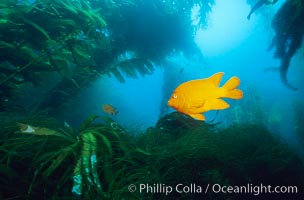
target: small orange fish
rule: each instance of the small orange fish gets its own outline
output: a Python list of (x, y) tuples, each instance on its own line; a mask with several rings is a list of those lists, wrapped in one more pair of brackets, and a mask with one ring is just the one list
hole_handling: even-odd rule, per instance
[(240, 79), (235, 76), (231, 78), (221, 87), (219, 87), (220, 82), (225, 72), (220, 72), (215, 74), (208, 78), (203, 79), (193, 80), (183, 83), (176, 88), (168, 101), (168, 105), (173, 108), (180, 112), (188, 115), (198, 120), (205, 120), (205, 117), (202, 113), (212, 110), (221, 110), (229, 108), (231, 106), (221, 98), (241, 99), (243, 97), (243, 93), (240, 89), (236, 89), (240, 83)]
[(102, 107), (103, 111), (111, 115), (117, 115), (118, 112), (116, 108), (109, 104), (106, 104), (102, 105)]

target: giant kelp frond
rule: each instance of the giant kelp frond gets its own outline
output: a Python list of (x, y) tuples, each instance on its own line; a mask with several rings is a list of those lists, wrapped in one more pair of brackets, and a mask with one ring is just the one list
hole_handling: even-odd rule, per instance
[[(0, 138), (0, 142), (1, 146), (0, 150), (1, 158), (0, 162), (15, 169), (15, 165), (20, 162), (27, 167), (30, 174), (25, 177), (29, 182), (27, 190), (27, 194), (33, 197), (39, 194), (39, 185), (44, 184), (49, 193), (54, 197), (61, 194), (62, 192), (76, 195), (85, 199), (99, 197), (104, 198), (111, 195), (113, 188), (109, 186), (114, 184), (116, 174), (116, 170), (126, 169), (122, 164), (127, 164), (134, 163), (128, 152), (127, 146), (132, 145), (122, 141), (122, 137), (126, 137), (124, 129), (114, 121), (108, 118), (104, 118), (106, 124), (99, 124), (94, 122), (98, 116), (90, 116), (83, 122), (78, 131), (78, 135), (70, 135), (77, 133), (76, 129), (71, 131), (66, 126), (57, 130), (51, 128), (43, 127), (31, 126), (26, 129), (21, 128), (17, 125), (9, 121), (3, 124), (6, 128)], [(56, 187), (52, 184), (54, 179), (56, 179)], [(39, 120), (35, 122), (28, 119), (29, 122), (36, 124)], [(71, 185), (71, 179), (73, 179), (73, 183)], [(64, 166), (70, 166), (65, 169)], [(68, 186), (68, 190), (64, 189)], [(24, 124), (22, 126), (29, 126)]]
[[(122, 17), (114, 19), (109, 16), (109, 21), (115, 22), (116, 26), (112, 26), (109, 22), (109, 29), (112, 30), (112, 36), (116, 40), (112, 42), (114, 46), (123, 46), (133, 50), (137, 53), (139, 57), (143, 57), (153, 61), (159, 61), (175, 50), (191, 54), (194, 53), (199, 54), (193, 39), (195, 29), (192, 25), (191, 20), (191, 12), (194, 5), (198, 4), (201, 8), (201, 15), (202, 24), (206, 19), (205, 14), (206, 16), (213, 4), (213, 0), (207, 1), (190, 1), (186, 0), (180, 1), (164, 1), (159, 0), (155, 1), (140, 1), (136, 2), (136, 6), (122, 7), (118, 10)], [(146, 16), (143, 19), (142, 16)]]
[(191, 16), (191, 14), (193, 7), (197, 6), (198, 8), (199, 21), (199, 25), (202, 26), (206, 26), (207, 24), (207, 18), (208, 14), (212, 11), (212, 6), (216, 4), (214, 0), (182, 0), (178, 1), (174, 0), (169, 0), (163, 1), (159, 0), (154, 2), (156, 8), (157, 7), (162, 7), (164, 6), (166, 12), (164, 13), (169, 13), (173, 14), (174, 13), (178, 13), (184, 17), (188, 20), (189, 20), (189, 16)]
[(194, 6), (198, 6), (199, 8), (198, 15), (199, 13), (199, 26), (206, 27), (208, 24), (208, 13), (209, 15), (212, 11), (212, 6), (216, 5), (215, 4), (215, 0), (206, 0), (208, 1), (200, 0), (193, 0), (191, 1)]
[[(130, 0), (126, 1), (110, 0), (100, 2), (95, 0), (85, 1), (51, 0), (21, 1), (12, 8), (12, 1), (2, 3), (3, 8), (0, 13), (3, 18), (0, 22), (1, 35), (0, 40), (3, 44), (0, 63), (6, 67), (14, 66), (13, 70), (0, 70), (0, 77), (5, 77), (0, 83), (3, 96), (1, 103), (7, 107), (6, 102), (11, 100), (17, 92), (30, 85), (43, 88), (47, 94), (41, 101), (38, 109), (48, 108), (52, 114), (59, 110), (63, 110), (62, 106), (66, 105), (67, 101), (101, 74), (109, 72), (122, 82), (125, 76), (136, 78), (138, 74), (142, 75), (151, 74), (154, 67), (153, 63), (158, 63), (169, 54), (176, 51), (188, 52), (188, 55), (201, 54), (193, 41), (194, 29), (191, 23), (191, 10), (194, 5), (199, 5), (201, 9), (201, 16), (208, 13), (214, 1), (190, 1), (186, 0), (180, 1), (140, 1)], [(129, 50), (135, 51), (137, 57), (117, 62), (117, 56)], [(47, 82), (52, 79), (52, 86)], [(205, 15), (201, 20), (206, 19)]]
[(136, 79), (138, 78), (138, 74), (142, 76), (149, 75), (151, 75), (153, 73), (154, 69), (153, 63), (151, 63), (151, 61), (141, 58), (135, 58), (132, 58), (121, 61), (117, 63), (109, 69), (108, 74), (110, 73), (112, 75), (120, 82), (124, 84), (125, 80), (123, 77), (122, 73), (124, 73), (127, 77)]
[(304, 32), (304, 20), (303, 22), (304, 14), (304, 10), (303, 1), (293, 0), (289, 0), (291, 1), (286, 1), (278, 11), (274, 17), (272, 22), (272, 26), (275, 32), (275, 36), (273, 39), (271, 47), (275, 47), (275, 56), (281, 60), (280, 69), (281, 79), (284, 84), (289, 88), (293, 90), (298, 90), (288, 82), (287, 78), (287, 74), (291, 59), (295, 54), (300, 47), (301, 49)]
[[(3, 99), (12, 99), (13, 91), (10, 86), (15, 85), (16, 90), (20, 90), (29, 83), (37, 86), (45, 84), (47, 79), (41, 76), (53, 76), (53, 72), (59, 72), (62, 80), (67, 79), (75, 85), (78, 90), (86, 84), (86, 81), (79, 80), (75, 81), (73, 71), (78, 68), (87, 67), (91, 67), (94, 63), (90, 55), (92, 54), (92, 45), (105, 44), (106, 40), (104, 36), (95, 30), (102, 30), (106, 25), (105, 20), (98, 10), (93, 9), (88, 2), (76, 1), (58, 1), (38, 0), (31, 3), (21, 3), (14, 6), (3, 4), (3, 8), (1, 8), (1, 15), (3, 15), (3, 19), (0, 24), (0, 28), (2, 33), (0, 37), (1, 45), (1, 57), (0, 64), (6, 68), (10, 66), (11, 70), (0, 70), (0, 76), (6, 77), (0, 81), (1, 87), (11, 90)], [(53, 82), (60, 82), (60, 78), (57, 77)], [(88, 74), (92, 74), (92, 68)], [(16, 76), (20, 81), (16, 82)]]
[[(70, 177), (64, 176), (62, 169), (63, 163), (72, 162), (75, 158), (75, 153), (77, 150), (77, 144), (75, 136), (70, 135), (66, 132), (62, 132), (52, 127), (49, 128), (45, 127), (40, 127), (23, 124), (21, 125), (29, 128), (25, 130), (19, 124), (8, 122), (3, 124), (5, 128), (0, 140), (1, 146), (0, 152), (2, 156), (1, 163), (2, 163), (15, 169), (31, 164), (27, 168), (27, 170), (23, 172), (22, 176), (25, 176), (21, 179), (28, 179), (28, 185), (22, 190), (26, 190), (28, 194), (35, 193), (36, 187), (38, 182), (43, 182), (42, 180), (52, 179), (53, 176), (61, 176), (57, 183), (59, 188), (69, 181)], [(33, 120), (30, 118), (24, 119), (20, 121), (26, 121), (32, 124), (38, 124), (40, 121), (40, 125), (43, 126), (44, 122), (37, 119)], [(52, 180), (47, 184), (53, 185)], [(24, 186), (19, 185), (21, 190)], [(19, 181), (15, 182), (18, 186)], [(65, 172), (68, 172), (68, 168)]]

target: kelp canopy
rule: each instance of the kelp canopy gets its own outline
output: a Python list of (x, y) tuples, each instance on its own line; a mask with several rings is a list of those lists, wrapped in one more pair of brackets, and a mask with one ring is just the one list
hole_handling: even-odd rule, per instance
[[(42, 97), (38, 104), (37, 109), (48, 109), (49, 113), (55, 112), (72, 97), (102, 74), (108, 74), (116, 77), (120, 82), (124, 82), (124, 76), (135, 78), (141, 75), (151, 74), (154, 70), (154, 63), (160, 63), (169, 54), (175, 51), (182, 51), (186, 54), (192, 55), (199, 52), (197, 47), (193, 41), (193, 37), (196, 29), (191, 23), (191, 10), (195, 4), (200, 8), (200, 26), (206, 26), (206, 16), (215, 2), (214, 0), (165, 0), (146, 1), (140, 0), (108, 0), (104, 1), (94, 0), (88, 1), (76, 0), (72, 1), (64, 0), (47, 0), (25, 1), (3, 0), (0, 5), (0, 111), (16, 108), (16, 99), (20, 99), (24, 88), (33, 86), (44, 91)], [(275, 56), (281, 60), (280, 70), (282, 80), (290, 89), (296, 89), (287, 80), (287, 71), (292, 57), (302, 44), (304, 30), (303, 22), (304, 4), (302, 0), (288, 0), (282, 6), (275, 16), (272, 23), (275, 34), (272, 45), (275, 49)]]
[(124, 82), (124, 75), (135, 78), (139, 75), (151, 74), (154, 69), (153, 62), (158, 63), (167, 55), (176, 50), (191, 53), (199, 53), (193, 41), (195, 27), (191, 26), (191, 10), (194, 5), (200, 5), (200, 16), (201, 26), (205, 23), (206, 15), (210, 10), (215, 0), (189, 0), (177, 1), (171, 0), (163, 1), (159, 0), (153, 1), (129, 0), (122, 1), (118, 0), (109, 0), (103, 1), (93, 0), (89, 1), (75, 0), (49, 0), (23, 1), (3, 0), (0, 4), (0, 80), (1, 110), (14, 107), (14, 101), (23, 88), (33, 85), (45, 91), (38, 109), (48, 108), (50, 112), (61, 106), (70, 98), (102, 74), (114, 75), (120, 82)]

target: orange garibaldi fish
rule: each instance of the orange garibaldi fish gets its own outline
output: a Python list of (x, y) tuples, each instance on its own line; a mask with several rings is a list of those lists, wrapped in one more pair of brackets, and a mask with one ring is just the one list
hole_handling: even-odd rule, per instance
[(173, 108), (180, 112), (190, 116), (198, 120), (205, 120), (205, 117), (202, 113), (212, 110), (221, 110), (229, 108), (230, 106), (228, 103), (221, 99), (222, 98), (241, 99), (243, 96), (243, 92), (239, 89), (237, 89), (240, 83), (240, 79), (235, 76), (231, 78), (221, 87), (219, 87), (220, 82), (225, 72), (219, 72), (209, 77), (204, 79), (192, 80), (181, 84), (175, 89), (168, 102), (168, 105)]
[(118, 112), (116, 108), (109, 104), (106, 104), (102, 105), (102, 107), (103, 111), (111, 115), (117, 115)]

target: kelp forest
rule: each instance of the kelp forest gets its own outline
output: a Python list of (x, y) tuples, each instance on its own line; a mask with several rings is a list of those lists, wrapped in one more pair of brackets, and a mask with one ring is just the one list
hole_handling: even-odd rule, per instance
[[(69, 108), (69, 102), (95, 81), (106, 75), (114, 77), (121, 83), (126, 83), (127, 79), (150, 75), (159, 67), (165, 68), (168, 56), (181, 52), (186, 56), (204, 57), (194, 41), (195, 30), (208, 27), (208, 15), (216, 4), (216, 0), (157, 0), (150, 1), (140, 0), (1, 0), (0, 5), (0, 187), (0, 199), (12, 200), (19, 199), (143, 199), (252, 199), (255, 194), (212, 192), (200, 192), (198, 187), (194, 192), (173, 192), (167, 195), (161, 192), (139, 191), (139, 184), (169, 186), (194, 184), (204, 187), (209, 184), (232, 185), (260, 185), (299, 186), (296, 194), (261, 194), (258, 199), (303, 199), (304, 171), (303, 152), (293, 147), (266, 127), (264, 115), (254, 91), (251, 94), (255, 102), (252, 110), (246, 112), (239, 107), (235, 107), (229, 111), (235, 122), (231, 125), (223, 127), (216, 123), (199, 121), (185, 115), (175, 112), (160, 117), (156, 125), (140, 132), (123, 126), (109, 116), (100, 116), (92, 113), (76, 127), (66, 124), (63, 117)], [(275, 50), (273, 55), (281, 64), (275, 69), (280, 72), (281, 80), (288, 89), (297, 90), (288, 80), (288, 71), (291, 60), (297, 51), (303, 47), (304, 23), (304, 0), (287, 0), (274, 16), (268, 30), (273, 30), (275, 34), (269, 49)], [(304, 145), (303, 104), (295, 101), (293, 114), (295, 131), (300, 145)], [(191, 13), (194, 6), (199, 7), (199, 20), (197, 25), (192, 24)], [(36, 97), (30, 102), (25, 102), (24, 96)], [(258, 117), (260, 121), (250, 120), (250, 113)], [(278, 115), (274, 114), (272, 120), (274, 127)], [(130, 190), (130, 185), (136, 186), (137, 191)], [(254, 0), (246, 3), (255, 4)]]

